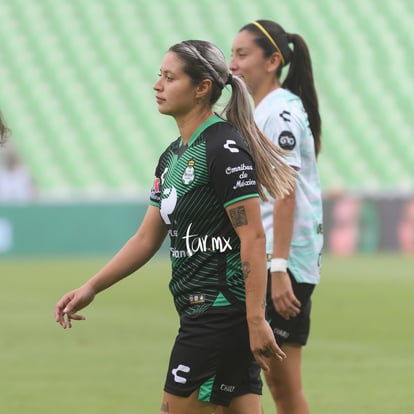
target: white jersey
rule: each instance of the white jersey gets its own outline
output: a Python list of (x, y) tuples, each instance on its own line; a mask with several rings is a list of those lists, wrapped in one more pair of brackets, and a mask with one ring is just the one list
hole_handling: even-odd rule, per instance
[[(309, 125), (308, 118), (300, 98), (284, 88), (278, 88), (267, 95), (255, 109), (255, 120), (261, 131), (277, 145), (288, 152), (286, 159), (288, 164), (297, 169), (295, 213), (293, 235), (288, 260), (288, 267), (298, 282), (318, 284), (320, 279), (320, 257), (323, 244), (322, 215), (322, 201), (320, 183), (315, 154), (313, 137)], [(262, 217), (267, 239), (267, 253), (271, 254), (273, 250), (273, 214), (274, 200), (261, 204)]]

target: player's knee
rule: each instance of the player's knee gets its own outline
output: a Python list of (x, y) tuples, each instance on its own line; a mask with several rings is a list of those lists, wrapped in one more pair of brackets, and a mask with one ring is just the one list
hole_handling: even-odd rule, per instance
[(275, 400), (281, 398), (285, 392), (285, 390), (286, 384), (284, 384), (283, 379), (278, 377), (280, 376), (272, 374), (270, 374), (266, 375), (266, 382), (269, 389), (272, 395)]

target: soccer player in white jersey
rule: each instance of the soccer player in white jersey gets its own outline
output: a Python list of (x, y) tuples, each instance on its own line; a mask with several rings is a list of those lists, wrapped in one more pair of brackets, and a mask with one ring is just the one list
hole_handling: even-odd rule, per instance
[[(321, 190), (317, 166), (317, 158), (320, 148), (321, 122), (308, 47), (300, 35), (287, 33), (278, 23), (266, 20), (258, 20), (248, 24), (241, 29), (234, 39), (230, 67), (233, 74), (243, 79), (254, 101), (256, 123), (265, 135), (286, 152), (287, 162), (297, 170), (296, 189), (286, 198), (262, 203), (262, 217), (266, 232), (269, 275), (267, 304), (269, 320), (276, 338), (287, 356), (285, 362), (272, 361), (270, 371), (265, 373), (265, 378), (275, 402), (278, 414), (309, 414), (309, 406), (303, 390), (301, 366), (302, 348), (307, 342), (310, 326), (311, 295), (320, 278), (320, 257), (323, 243)], [(283, 83), (281, 79), (282, 70), (285, 65), (289, 68)]]

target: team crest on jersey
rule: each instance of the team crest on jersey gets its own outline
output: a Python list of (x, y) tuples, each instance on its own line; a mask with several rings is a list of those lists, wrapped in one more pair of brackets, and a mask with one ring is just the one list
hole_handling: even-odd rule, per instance
[(194, 181), (195, 177), (195, 172), (194, 167), (195, 163), (193, 159), (192, 159), (188, 161), (187, 166), (182, 177), (182, 178), (184, 185), (189, 185)]
[(279, 145), (282, 149), (287, 150), (292, 150), (295, 148), (296, 144), (296, 140), (292, 132), (291, 132), (287, 130), (281, 132), (278, 139)]

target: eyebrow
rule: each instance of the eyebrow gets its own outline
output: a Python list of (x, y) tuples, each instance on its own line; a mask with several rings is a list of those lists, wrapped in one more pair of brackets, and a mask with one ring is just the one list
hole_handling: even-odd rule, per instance
[(242, 46), (235, 49), (232, 49), (231, 51), (232, 53), (239, 52), (245, 50), (249, 50), (249, 47), (247, 46)]
[(161, 67), (160, 70), (159, 70), (161, 74), (174, 74), (174, 72), (168, 69), (163, 70)]

